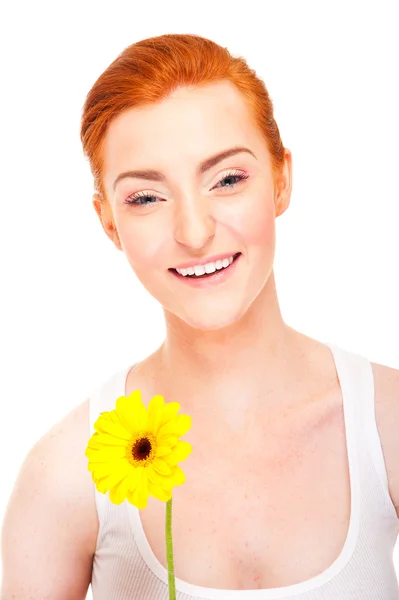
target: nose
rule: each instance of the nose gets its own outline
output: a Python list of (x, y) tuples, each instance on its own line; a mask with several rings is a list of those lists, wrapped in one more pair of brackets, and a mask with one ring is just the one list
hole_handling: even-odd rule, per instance
[(207, 245), (214, 236), (216, 228), (216, 223), (214, 217), (211, 212), (209, 203), (205, 198), (201, 198), (197, 201), (189, 203), (183, 203), (178, 207), (176, 207), (174, 233), (175, 238), (178, 243), (193, 249), (200, 249)]

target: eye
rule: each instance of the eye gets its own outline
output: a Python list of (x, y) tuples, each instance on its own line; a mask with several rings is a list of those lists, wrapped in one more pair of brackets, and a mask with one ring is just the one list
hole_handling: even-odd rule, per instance
[(232, 171), (226, 174), (225, 174), (223, 178), (219, 180), (215, 187), (218, 187), (222, 182), (227, 182), (227, 184), (220, 186), (223, 188), (229, 188), (229, 189), (238, 185), (244, 180), (248, 179), (249, 175), (245, 173), (238, 171)]
[(154, 202), (145, 202), (146, 199), (156, 199), (157, 197), (153, 195), (149, 194), (144, 191), (143, 191), (130, 195), (125, 201), (126, 204), (132, 204), (140, 206), (145, 206), (149, 204), (154, 204)]
[[(220, 184), (224, 183), (225, 184), (219, 187), (226, 189), (230, 189), (238, 185), (243, 181), (249, 178), (249, 175), (243, 172), (237, 171), (231, 171), (224, 175), (224, 177), (219, 180), (216, 185), (213, 189), (217, 188)], [(158, 197), (145, 191), (141, 191), (136, 193), (129, 196), (125, 201), (126, 204), (141, 206), (147, 206), (151, 204), (155, 204)]]

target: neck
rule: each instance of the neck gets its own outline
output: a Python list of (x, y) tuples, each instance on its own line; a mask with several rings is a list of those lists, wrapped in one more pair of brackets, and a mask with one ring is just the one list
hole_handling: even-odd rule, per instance
[(192, 328), (180, 319), (170, 313), (166, 313), (166, 339), (158, 351), (157, 370), (162, 383), (162, 389), (171, 392), (174, 398), (184, 398), (184, 406), (188, 407), (195, 403), (195, 410), (200, 405), (205, 409), (209, 408), (210, 400), (215, 409), (220, 408), (222, 413), (231, 409), (231, 400), (234, 396), (234, 408), (241, 413), (248, 407), (254, 408), (258, 398), (264, 408), (265, 398), (270, 398), (270, 403), (277, 403), (279, 394), (296, 383), (303, 369), (304, 361), (304, 340), (310, 340), (292, 329), (283, 321), (278, 302), (273, 271), (264, 288), (241, 320), (219, 330), (205, 331)]

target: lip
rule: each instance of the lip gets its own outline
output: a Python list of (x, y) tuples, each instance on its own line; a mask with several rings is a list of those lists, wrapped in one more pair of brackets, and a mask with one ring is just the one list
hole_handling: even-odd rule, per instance
[(197, 266), (203, 266), (211, 262), (215, 262), (218, 260), (222, 260), (238, 254), (237, 252), (233, 253), (227, 253), (215, 255), (201, 260), (195, 260), (188, 262), (180, 264), (174, 267), (174, 269), (180, 269)]
[(221, 284), (227, 280), (234, 273), (241, 258), (243, 254), (239, 253), (239, 254), (227, 268), (223, 268), (214, 272), (213, 274), (205, 278), (197, 277), (182, 276), (172, 269), (169, 269), (172, 275), (178, 279), (184, 284), (194, 287), (199, 288), (203, 288), (212, 287)]

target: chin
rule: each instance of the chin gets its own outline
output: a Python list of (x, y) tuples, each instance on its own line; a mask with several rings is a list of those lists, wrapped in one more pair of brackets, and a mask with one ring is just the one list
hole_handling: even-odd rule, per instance
[(213, 308), (206, 309), (204, 306), (196, 310), (191, 306), (192, 311), (189, 309), (179, 314), (175, 313), (175, 317), (185, 322), (185, 324), (194, 329), (205, 331), (215, 331), (227, 328), (237, 323), (244, 315), (246, 311), (241, 306), (236, 308), (232, 307), (221, 306), (217, 309)]
[(216, 288), (212, 291), (202, 290), (182, 290), (180, 296), (168, 294), (165, 298), (157, 297), (164, 311), (167, 322), (175, 327), (186, 326), (196, 330), (207, 331), (215, 331), (229, 328), (240, 323), (254, 306), (257, 299), (261, 300), (261, 292), (266, 289), (270, 274), (270, 269), (266, 273), (264, 269), (259, 269), (249, 278), (241, 278), (240, 284)]

